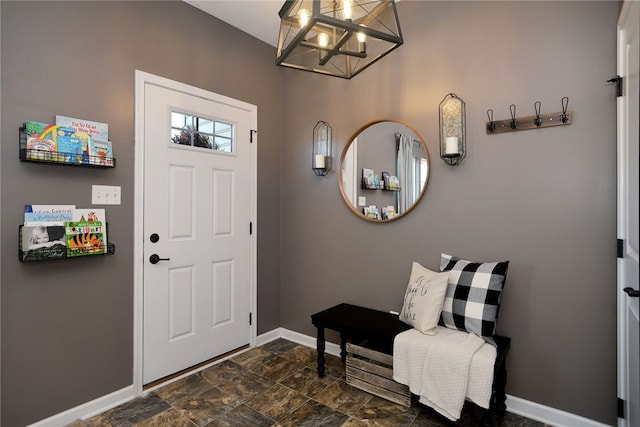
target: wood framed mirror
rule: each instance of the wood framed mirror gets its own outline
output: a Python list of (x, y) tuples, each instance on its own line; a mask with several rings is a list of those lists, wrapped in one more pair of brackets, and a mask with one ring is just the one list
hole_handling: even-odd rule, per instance
[(387, 222), (396, 220), (405, 216), (417, 205), (424, 195), (428, 182), (430, 171), (430, 159), (427, 147), (421, 135), (410, 125), (401, 121), (390, 119), (379, 119), (366, 124), (354, 132), (344, 148), (341, 156), (338, 181), (341, 194), (349, 209), (360, 218), (373, 222)]

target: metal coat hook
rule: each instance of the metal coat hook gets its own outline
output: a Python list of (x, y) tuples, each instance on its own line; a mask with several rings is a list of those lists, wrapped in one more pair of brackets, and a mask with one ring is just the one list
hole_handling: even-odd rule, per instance
[(561, 122), (566, 123), (568, 120), (567, 110), (569, 101), (569, 98), (567, 97), (563, 97), (561, 100), (562, 108)]
[(493, 132), (495, 129), (495, 124), (493, 120), (493, 111), (492, 109), (488, 109), (487, 112), (487, 114), (489, 121), (487, 124), (487, 131), (489, 132)]
[(535, 117), (534, 122), (539, 128), (542, 124), (542, 120), (540, 116), (541, 107), (541, 103), (540, 101), (536, 101), (534, 104), (535, 114), (536, 112), (536, 119)]
[(511, 108), (510, 109), (512, 120), (510, 125), (511, 129), (515, 129), (517, 127), (516, 116), (516, 106), (515, 104), (511, 104), (509, 108)]
[(541, 113), (542, 105), (541, 101), (534, 101), (535, 114), (526, 116), (516, 117), (516, 105), (512, 103), (509, 107), (511, 118), (507, 118), (499, 120), (494, 120), (493, 109), (487, 109), (487, 116), (489, 120), (486, 124), (486, 134), (496, 134), (534, 129), (540, 129), (550, 127), (572, 125), (572, 120), (573, 112), (568, 110), (569, 98), (564, 96), (561, 101), (563, 110), (549, 113)]

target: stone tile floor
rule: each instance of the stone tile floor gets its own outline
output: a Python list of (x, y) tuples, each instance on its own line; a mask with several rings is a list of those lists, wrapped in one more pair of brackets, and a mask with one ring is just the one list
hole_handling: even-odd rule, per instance
[[(461, 419), (455, 425), (422, 405), (406, 408), (347, 385), (345, 381), (345, 370), (338, 357), (327, 355), (325, 378), (319, 379), (316, 372), (316, 350), (281, 338), (262, 346), (254, 348), (187, 377), (157, 389), (144, 396), (128, 402), (89, 419), (76, 421), (67, 427), (182, 426), (186, 427), (219, 426), (341, 426), (348, 427), (371, 426), (474, 426), (474, 405), (466, 405)], [(494, 425), (506, 427), (543, 427), (542, 423), (508, 413), (503, 418), (494, 420)]]

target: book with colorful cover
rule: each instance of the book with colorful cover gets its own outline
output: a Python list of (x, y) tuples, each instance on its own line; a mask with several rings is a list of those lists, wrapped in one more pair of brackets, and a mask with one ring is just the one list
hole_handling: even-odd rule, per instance
[(392, 219), (396, 217), (397, 215), (395, 208), (396, 207), (389, 205), (391, 206), (386, 206), (382, 207), (382, 219)]
[(25, 205), (24, 216), (24, 226), (64, 226), (65, 222), (73, 220), (73, 212), (75, 209), (75, 205), (33, 205), (29, 204)]
[(46, 123), (31, 121), (27, 121), (25, 124), (26, 142), (26, 147), (25, 157), (28, 159), (53, 160), (54, 154), (56, 150), (56, 141), (51, 137), (42, 136), (45, 134), (45, 129), (51, 125)]
[(108, 124), (104, 123), (69, 117), (56, 115), (56, 125), (72, 128), (79, 132), (87, 134), (93, 139), (108, 140), (109, 136)]
[(56, 131), (57, 135), (56, 144), (57, 142), (58, 161), (68, 163), (81, 163), (83, 150), (82, 141), (76, 134), (76, 132), (73, 128), (63, 127), (59, 126)]
[(102, 140), (95, 138), (91, 138), (89, 142), (89, 154), (91, 163), (94, 164), (106, 165), (113, 166), (113, 158), (112, 145), (111, 141), (107, 140)]
[(107, 242), (106, 216), (104, 208), (77, 208), (79, 209), (74, 209), (73, 213), (72, 222), (84, 222), (91, 223), (98, 222), (105, 226), (102, 231), (103, 237), (103, 242), (106, 248)]
[(104, 230), (102, 222), (92, 222), (72, 221), (65, 224), (65, 229), (67, 252), (68, 257), (91, 255), (106, 253), (107, 249), (104, 239)]

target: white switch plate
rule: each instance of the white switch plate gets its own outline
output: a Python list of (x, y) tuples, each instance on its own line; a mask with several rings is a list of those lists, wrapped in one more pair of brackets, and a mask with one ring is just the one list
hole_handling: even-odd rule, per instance
[(121, 205), (121, 186), (116, 186), (92, 185), (92, 204), (97, 205)]
[(358, 202), (359, 206), (366, 206), (366, 197), (360, 196), (358, 198)]

